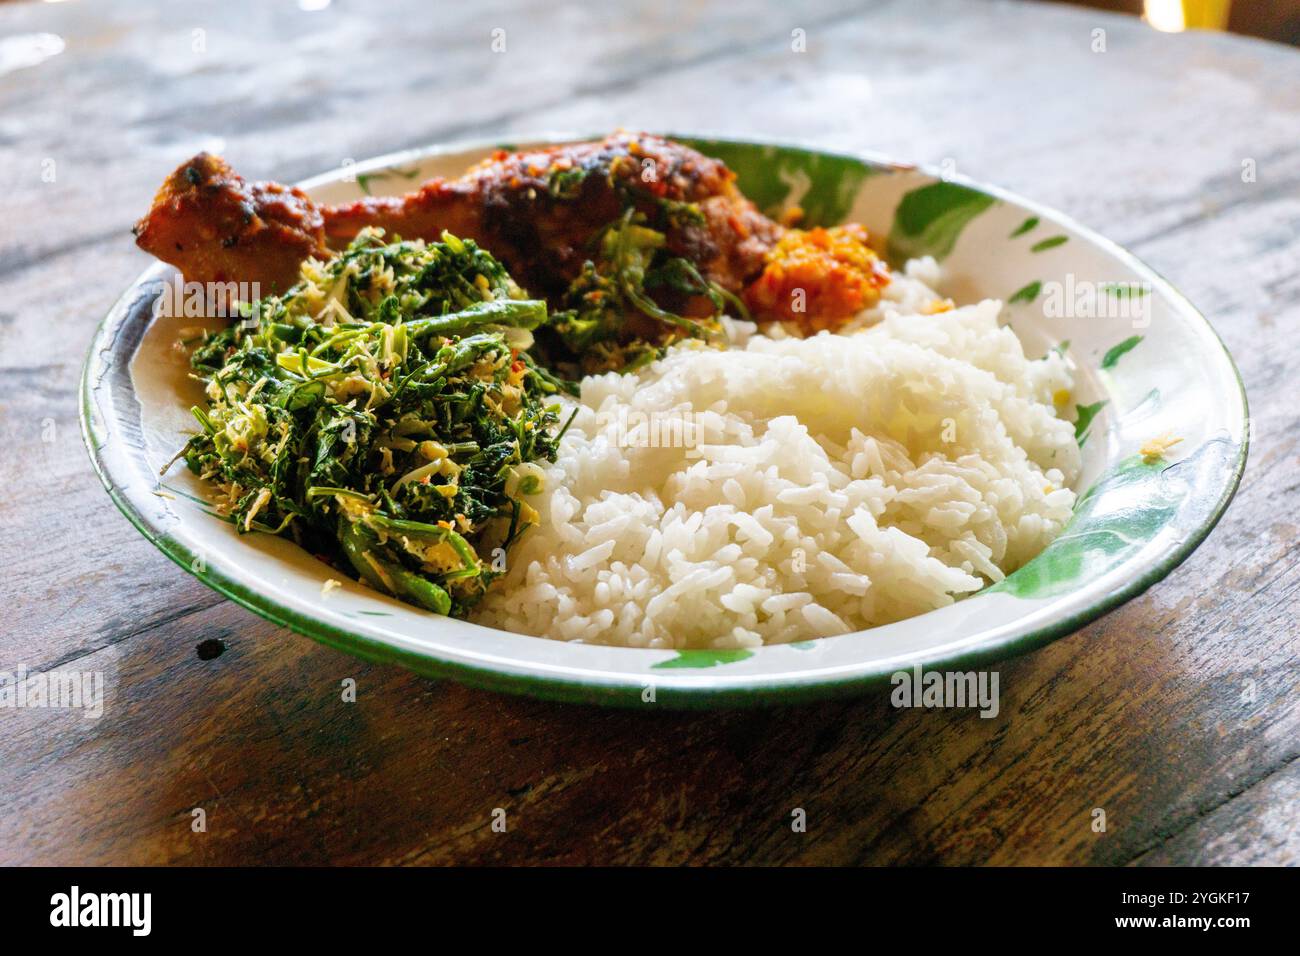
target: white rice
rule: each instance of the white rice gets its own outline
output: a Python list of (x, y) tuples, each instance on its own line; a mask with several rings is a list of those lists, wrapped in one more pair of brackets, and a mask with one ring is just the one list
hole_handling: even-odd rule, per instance
[(530, 499), (542, 520), (511, 550), (509, 569), (474, 613), (479, 624), (567, 641), (661, 648), (745, 647), (835, 635), (893, 621), (950, 604), (1024, 564), (1057, 535), (1071, 514), (1080, 459), (1072, 425), (1056, 414), (1052, 396), (1073, 386), (1070, 363), (1057, 353), (1029, 361), (1013, 331), (998, 326), (1001, 303), (993, 300), (934, 315), (919, 314), (935, 298), (936, 266), (920, 259), (894, 278), (882, 300), (850, 335), (761, 336), (747, 323), (731, 323), (735, 347), (730, 352), (684, 345), (639, 374), (590, 377), (583, 382), (581, 404), (541, 493)]

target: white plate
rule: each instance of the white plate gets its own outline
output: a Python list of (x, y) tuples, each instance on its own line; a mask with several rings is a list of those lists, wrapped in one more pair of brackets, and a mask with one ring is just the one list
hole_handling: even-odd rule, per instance
[[(194, 428), (188, 409), (202, 398), (175, 343), (177, 328), (195, 320), (153, 318), (151, 303), (174, 270), (158, 264), (128, 288), (97, 330), (83, 374), (83, 430), (96, 467), (115, 504), (161, 550), (213, 588), (271, 620), (366, 659), (396, 662), (425, 674), (558, 699), (637, 705), (708, 706), (788, 701), (855, 692), (910, 668), (963, 669), (1032, 649), (1074, 630), (1157, 582), (1188, 555), (1212, 529), (1236, 490), (1247, 454), (1247, 399), (1233, 362), (1204, 317), (1165, 281), (1123, 249), (1057, 213), (997, 189), (877, 158), (837, 155), (785, 145), (678, 137), (726, 160), (738, 172), (741, 189), (767, 210), (794, 201), (820, 224), (851, 220), (888, 239), (891, 253), (937, 255), (945, 271), (942, 292), (962, 304), (988, 297), (1009, 300), (1005, 316), (1032, 354), (1067, 341), (1079, 369), (1078, 404), (1104, 403), (1085, 440), (1076, 518), (1058, 540), (1005, 582), (941, 610), (851, 635), (746, 651), (672, 651), (593, 646), (516, 635), (430, 614), (348, 581), (325, 598), (321, 585), (333, 572), (289, 541), (262, 535), (241, 536), (210, 513), (204, 486), (180, 466), (158, 475)], [(316, 177), (301, 185), (318, 200), (333, 202), (405, 191), (428, 176), (457, 174), (501, 143), (406, 151)], [(1055, 282), (1086, 306), (1109, 317), (1049, 317), (1043, 306)], [(1146, 464), (1136, 452), (1147, 440), (1168, 432), (1184, 439), (1164, 463)]]

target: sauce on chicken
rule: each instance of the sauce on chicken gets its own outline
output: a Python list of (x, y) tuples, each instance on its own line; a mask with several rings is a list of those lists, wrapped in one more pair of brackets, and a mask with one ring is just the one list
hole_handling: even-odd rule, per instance
[[(218, 157), (200, 153), (169, 176), (134, 231), (141, 248), (179, 268), (187, 281), (259, 283), (263, 294), (281, 293), (295, 282), (302, 262), (343, 248), (365, 227), (382, 227), (388, 235), (433, 240), (446, 232), (475, 241), (493, 253), (527, 289), (551, 299), (564, 295), (599, 251), (602, 240), (624, 214), (662, 234), (665, 253), (691, 263), (709, 287), (744, 300), (757, 319), (792, 321), (810, 332), (838, 325), (875, 301), (888, 275), (870, 250), (862, 227), (805, 232), (787, 229), (761, 213), (737, 188), (735, 174), (722, 163), (686, 146), (656, 136), (619, 132), (601, 140), (519, 152), (498, 151), (457, 178), (433, 178), (405, 196), (365, 198), (339, 206), (318, 205), (300, 190), (270, 182), (247, 182)], [(684, 315), (697, 314), (708, 301), (690, 291), (648, 290), (661, 304)], [(628, 321), (640, 336), (655, 322), (637, 314)]]

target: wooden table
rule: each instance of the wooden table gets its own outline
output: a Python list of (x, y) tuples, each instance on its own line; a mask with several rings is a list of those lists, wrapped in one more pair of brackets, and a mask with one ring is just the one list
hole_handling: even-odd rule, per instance
[[(647, 2), (564, 12), (541, 0), (520, 5), (388, 3), (371, 11), (346, 0), (314, 13), (288, 3), (157, 4), (99, 1), (0, 6), (4, 50), (54, 51), (57, 41), (11, 39), (46, 32), (67, 43), (63, 52), (0, 76), (0, 285), (0, 598), (5, 609), (0, 669), (68, 667), (107, 674), (109, 698), (98, 721), (64, 711), (0, 710), (0, 861), (14, 863), (1295, 863), (1300, 857), (1300, 588), (1297, 456), (1300, 416), (1300, 53), (1226, 35), (1160, 35), (1131, 18), (1017, 3)], [(1002, 713), (893, 711), (885, 696), (799, 708), (700, 714), (617, 712), (500, 696), (360, 662), (264, 622), (182, 574), (119, 516), (92, 473), (77, 426), (77, 377), (94, 324), (146, 261), (128, 234), (164, 173), (201, 148), (221, 151), (245, 174), (291, 181), (344, 162), (411, 145), (567, 128), (599, 131), (616, 125), (771, 136), (943, 164), (1058, 207), (1133, 249), (1190, 295), (1225, 338), (1247, 381), (1257, 433), (1238, 499), (1208, 541), (1162, 584), (1081, 632), (1001, 667)], [(793, 808), (807, 810), (807, 833), (791, 831)], [(340, 681), (357, 680), (357, 703), (341, 700)], [(506, 833), (490, 828), (494, 808), (508, 810)], [(792, 30), (805, 30), (806, 52), (792, 51)], [(1094, 808), (1105, 810), (1106, 832), (1093, 831)]]

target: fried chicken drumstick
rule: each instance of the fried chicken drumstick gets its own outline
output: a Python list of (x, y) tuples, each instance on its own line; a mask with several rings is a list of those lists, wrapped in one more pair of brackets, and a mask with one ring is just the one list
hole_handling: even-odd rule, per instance
[(667, 230), (670, 249), (696, 262), (704, 274), (734, 293), (763, 268), (763, 258), (781, 230), (737, 191), (733, 175), (721, 162), (657, 137), (618, 134), (601, 141), (512, 154), (501, 151), (454, 180), (435, 178), (403, 197), (371, 197), (341, 206), (316, 206), (302, 191), (272, 183), (248, 183), (219, 158), (201, 153), (170, 175), (135, 231), (140, 247), (179, 268), (188, 281), (259, 281), (265, 291), (279, 292), (292, 283), (302, 259), (344, 247), (363, 227), (378, 226), (406, 238), (437, 239), (444, 230), (474, 240), (500, 258), (523, 285), (548, 293), (561, 292), (582, 268), (592, 237), (623, 212), (623, 194), (654, 221), (671, 217), (672, 204), (697, 204), (704, 220), (683, 222)]
[[(500, 151), (455, 179), (435, 178), (402, 197), (371, 197), (341, 206), (319, 206), (298, 189), (274, 183), (248, 183), (218, 157), (203, 153), (181, 166), (164, 182), (148, 214), (134, 227), (138, 246), (179, 269), (187, 281), (259, 283), (262, 293), (281, 293), (296, 281), (300, 264), (309, 257), (324, 258), (348, 244), (364, 227), (381, 227), (390, 235), (435, 240), (445, 231), (477, 242), (501, 260), (520, 283), (535, 294), (559, 297), (579, 277), (611, 223), (636, 221), (662, 233), (667, 252), (692, 264), (707, 284), (743, 298), (763, 316), (808, 321), (809, 328), (829, 327), (877, 298), (883, 269), (862, 271), (833, 252), (843, 244), (784, 228), (761, 213), (736, 187), (734, 173), (720, 161), (660, 137), (619, 132), (603, 140), (515, 153)], [(671, 306), (686, 313), (700, 305), (679, 293)], [(873, 258), (861, 232), (862, 251)], [(858, 232), (840, 239), (858, 243)]]
[(264, 293), (278, 293), (296, 282), (300, 264), (309, 257), (327, 257), (322, 211), (300, 190), (275, 183), (248, 183), (218, 157), (202, 152), (173, 172), (163, 183), (148, 214), (134, 226), (137, 245), (157, 258), (177, 267), (187, 282), (243, 282), (259, 284)]

